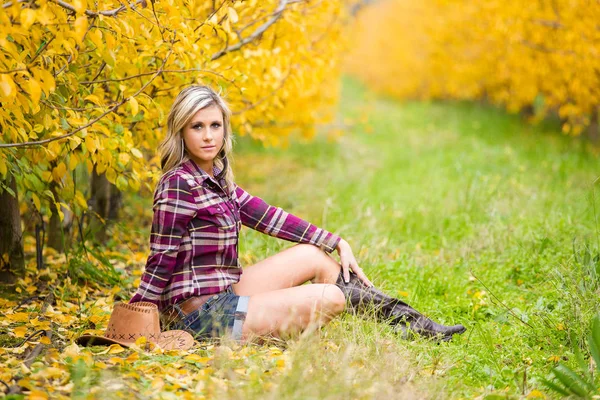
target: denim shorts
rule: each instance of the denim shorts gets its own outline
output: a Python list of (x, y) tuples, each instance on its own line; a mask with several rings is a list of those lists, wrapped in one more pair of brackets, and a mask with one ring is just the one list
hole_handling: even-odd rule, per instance
[(173, 307), (179, 314), (183, 318), (171, 325), (171, 329), (181, 329), (187, 331), (198, 340), (202, 340), (216, 337), (220, 337), (226, 334), (230, 334), (234, 340), (241, 341), (242, 337), (242, 326), (247, 314), (250, 296), (239, 296), (234, 293), (232, 286), (229, 286), (226, 290), (211, 297), (197, 310), (192, 312), (186, 316), (176, 303)]

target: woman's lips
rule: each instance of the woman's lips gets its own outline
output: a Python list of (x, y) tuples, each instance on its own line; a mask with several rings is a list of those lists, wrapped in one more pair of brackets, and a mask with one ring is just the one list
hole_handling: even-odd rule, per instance
[(215, 148), (215, 146), (205, 146), (207, 147), (202, 147), (202, 149), (207, 150), (209, 150)]

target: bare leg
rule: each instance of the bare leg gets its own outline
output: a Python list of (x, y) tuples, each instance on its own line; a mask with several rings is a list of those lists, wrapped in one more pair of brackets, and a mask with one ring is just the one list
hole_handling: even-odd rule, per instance
[(319, 327), (323, 325), (343, 311), (345, 306), (345, 297), (337, 286), (329, 284), (312, 284), (260, 293), (250, 297), (249, 308), (242, 330), (243, 340), (251, 340), (256, 336), (270, 336), (279, 337), (292, 335), (304, 330)]
[[(334, 285), (341, 269), (339, 263), (316, 246), (305, 244), (298, 244), (245, 269), (239, 283), (232, 285), (236, 294), (250, 297), (248, 312), (242, 331), (244, 339), (248, 340), (255, 336), (264, 336), (268, 335), (279, 337), (297, 333), (308, 328), (321, 326), (342, 312), (345, 306), (345, 298), (340, 289)], [(300, 286), (309, 280), (314, 284)]]
[(239, 283), (233, 285), (234, 292), (239, 295), (251, 296), (261, 293), (299, 286), (308, 281), (315, 283), (335, 283), (341, 269), (337, 261), (317, 247), (309, 244), (298, 244), (279, 253), (265, 259), (244, 270)]

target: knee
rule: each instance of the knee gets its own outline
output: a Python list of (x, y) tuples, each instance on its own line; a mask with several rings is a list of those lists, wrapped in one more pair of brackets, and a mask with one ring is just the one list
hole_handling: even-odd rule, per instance
[(298, 250), (297, 251), (301, 252), (304, 257), (319, 257), (323, 255), (323, 251), (315, 245), (302, 243), (303, 244), (298, 244), (294, 247)]
[(346, 304), (346, 300), (344, 295), (340, 288), (335, 285), (331, 284), (324, 285), (323, 294), (322, 298), (325, 304), (324, 305), (329, 311), (331, 313), (337, 315), (343, 312)]

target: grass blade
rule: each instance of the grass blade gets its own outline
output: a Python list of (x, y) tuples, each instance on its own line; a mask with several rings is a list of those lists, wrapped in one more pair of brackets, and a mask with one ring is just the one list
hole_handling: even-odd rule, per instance
[(589, 339), (589, 345), (591, 354), (596, 364), (597, 369), (600, 371), (600, 319), (597, 315), (593, 320), (591, 333)]
[(580, 397), (584, 398), (588, 398), (590, 390), (591, 391), (595, 389), (590, 383), (585, 381), (567, 366), (561, 364), (552, 370), (552, 371), (558, 380), (570, 391), (574, 394)]

